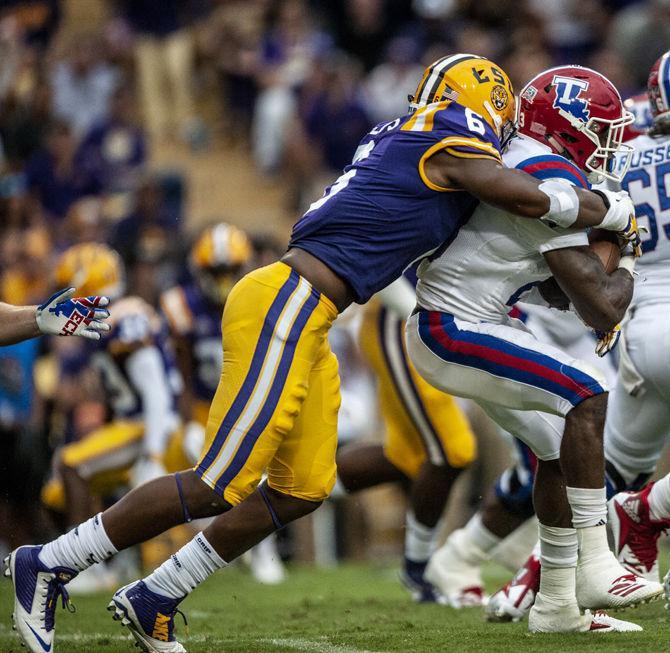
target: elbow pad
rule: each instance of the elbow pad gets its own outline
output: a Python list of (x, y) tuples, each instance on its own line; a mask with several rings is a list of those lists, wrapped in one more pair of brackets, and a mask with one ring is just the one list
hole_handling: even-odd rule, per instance
[(549, 197), (550, 203), (550, 208), (547, 213), (540, 217), (541, 220), (553, 226), (558, 226), (563, 228), (567, 228), (573, 225), (577, 220), (579, 209), (579, 199), (574, 187), (568, 182), (553, 180), (546, 180), (538, 186), (539, 190)]

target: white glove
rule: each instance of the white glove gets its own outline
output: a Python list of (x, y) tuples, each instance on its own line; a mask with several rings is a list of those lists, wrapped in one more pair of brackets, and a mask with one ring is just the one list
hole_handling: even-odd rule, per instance
[(629, 195), (626, 191), (615, 191), (603, 188), (599, 188), (592, 191), (601, 196), (608, 207), (607, 212), (602, 222), (597, 227), (611, 231), (624, 232), (628, 229), (631, 218), (635, 216), (635, 211), (633, 202)]
[(144, 456), (139, 459), (132, 468), (130, 472), (130, 479), (132, 487), (136, 487), (156, 478), (167, 475), (167, 471), (161, 461), (153, 457)]
[(36, 309), (36, 321), (39, 329), (44, 334), (68, 336), (80, 336), (98, 341), (101, 336), (101, 332), (110, 330), (110, 325), (104, 321), (109, 315), (109, 311), (102, 307), (109, 305), (109, 298), (102, 296), (94, 296), (79, 298), (72, 298), (76, 288), (67, 288), (57, 292)]

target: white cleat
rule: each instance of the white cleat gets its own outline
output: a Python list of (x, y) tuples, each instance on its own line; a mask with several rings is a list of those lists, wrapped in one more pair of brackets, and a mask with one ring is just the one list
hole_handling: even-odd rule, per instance
[(588, 610), (581, 614), (576, 602), (568, 604), (558, 605), (546, 599), (539, 593), (536, 602), (529, 614), (529, 631), (533, 633), (557, 633), (580, 632), (597, 633), (620, 632), (640, 632), (644, 629), (637, 624), (614, 618), (602, 611), (592, 612)]
[(149, 590), (143, 581), (136, 581), (116, 591), (107, 608), (112, 613), (113, 618), (129, 629), (136, 641), (136, 645), (146, 653), (186, 653), (186, 649), (174, 638), (174, 617), (179, 611), (177, 607), (180, 601), (159, 595)]
[(5, 576), (11, 578), (14, 586), (14, 611), (12, 615), (13, 627), (17, 632), (23, 645), (32, 653), (52, 653), (55, 631), (55, 611), (60, 597), (63, 606), (74, 612), (74, 608), (70, 603), (65, 585), (77, 574), (76, 570), (63, 567), (51, 569), (45, 566), (38, 557), (42, 546), (23, 546), (18, 548), (5, 558)]
[(615, 632), (639, 632), (644, 630), (640, 625), (630, 622), (614, 618), (602, 611), (597, 611), (592, 614), (588, 611), (584, 614), (591, 614), (591, 625), (588, 632), (600, 633)]
[(250, 568), (252, 575), (257, 582), (267, 585), (277, 585), (283, 583), (286, 579), (286, 573), (285, 568), (277, 550), (275, 537), (271, 535), (250, 550)]
[(525, 564), (507, 584), (491, 596), (485, 610), (486, 620), (494, 622), (500, 622), (519, 621), (527, 615), (534, 604), (536, 596), (539, 591), (541, 566), (539, 557), (532, 553)]
[(586, 564), (578, 563), (576, 575), (576, 595), (580, 607), (594, 610), (603, 609), (623, 609), (650, 602), (660, 599), (663, 595), (663, 587), (660, 583), (647, 580), (631, 573), (619, 564), (613, 553), (607, 552), (597, 559)]
[(461, 530), (451, 534), (443, 546), (436, 550), (429, 561), (424, 574), (424, 578), (439, 591), (446, 605), (455, 608), (481, 607), (486, 605), (487, 600), (481, 576), (481, 568), (477, 565), (473, 565), (466, 561), (460, 553), (459, 542)]
[(542, 594), (538, 593), (529, 614), (528, 626), (530, 633), (554, 633), (587, 632), (590, 628), (592, 619), (590, 614), (581, 614), (576, 601), (566, 604), (557, 604), (545, 598)]

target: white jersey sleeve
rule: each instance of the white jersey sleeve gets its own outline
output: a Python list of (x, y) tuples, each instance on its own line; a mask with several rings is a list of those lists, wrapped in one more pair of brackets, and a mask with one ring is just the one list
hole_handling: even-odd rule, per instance
[[(482, 203), (446, 250), (437, 259), (425, 259), (418, 268), (417, 302), (421, 308), (449, 313), (463, 320), (503, 323), (514, 304), (539, 283), (552, 275), (542, 254), (552, 250), (589, 244), (585, 230), (553, 228), (541, 221), (518, 217)], [(584, 187), (589, 185), (579, 169), (562, 157), (555, 155), (545, 146), (528, 137), (515, 138), (503, 158), (506, 166), (521, 169), (541, 179), (559, 179)]]

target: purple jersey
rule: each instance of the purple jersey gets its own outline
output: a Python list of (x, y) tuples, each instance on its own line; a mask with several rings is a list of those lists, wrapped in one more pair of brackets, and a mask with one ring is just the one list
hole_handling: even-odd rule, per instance
[(294, 226), (290, 246), (303, 249), (322, 261), (352, 287), (357, 303), (364, 303), (375, 293), (400, 276), (408, 265), (438, 249), (453, 238), (462, 224), (468, 220), (479, 200), (465, 192), (437, 186), (426, 177), (424, 170), (425, 161), (440, 150), (462, 158), (489, 158), (500, 161), (500, 144), (494, 131), (481, 116), (456, 103), (445, 101), (430, 105), (390, 122), (379, 124), (361, 141), (352, 162)]
[(161, 298), (161, 307), (174, 334), (187, 340), (192, 352), (194, 368), (191, 372), (192, 390), (195, 397), (202, 401), (211, 402), (220, 380), (223, 361), (221, 322), (221, 309), (210, 304), (194, 281), (183, 285), (174, 287), (165, 292)]

